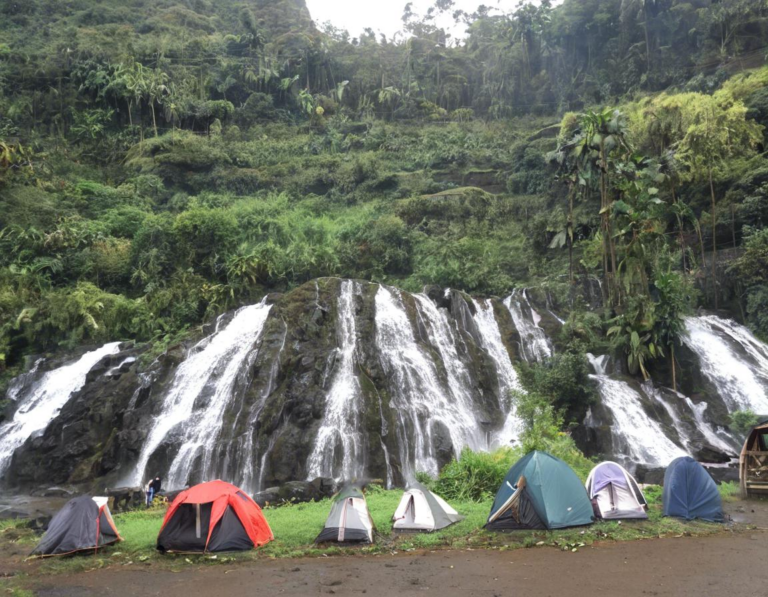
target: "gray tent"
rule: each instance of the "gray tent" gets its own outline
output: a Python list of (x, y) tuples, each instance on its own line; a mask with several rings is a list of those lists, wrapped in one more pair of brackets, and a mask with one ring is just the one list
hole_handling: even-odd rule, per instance
[(99, 548), (122, 540), (113, 522), (107, 503), (107, 498), (82, 496), (70, 500), (52, 519), (47, 530), (40, 543), (33, 551), (32, 555), (48, 556), (69, 554), (81, 551), (95, 551)]
[(419, 483), (415, 482), (410, 484), (408, 488), (404, 493), (399, 505), (393, 516), (393, 528), (397, 530), (418, 531), (435, 531), (465, 519), (459, 514), (441, 498)]
[(331, 542), (346, 543), (350, 542), (365, 543), (373, 543), (373, 531), (375, 527), (368, 510), (365, 498), (360, 488), (353, 486), (346, 486), (333, 499), (333, 505), (325, 524), (324, 528), (315, 540), (316, 543)]

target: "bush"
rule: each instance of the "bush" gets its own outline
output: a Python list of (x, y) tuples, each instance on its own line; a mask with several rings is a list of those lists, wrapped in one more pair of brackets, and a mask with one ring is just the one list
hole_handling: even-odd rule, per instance
[(507, 473), (511, 467), (522, 455), (518, 450), (510, 448), (501, 448), (491, 453), (475, 452), (466, 448), (462, 452), (459, 460), (453, 460), (443, 468), (434, 487), (435, 491), (444, 498), (448, 500), (469, 500), (479, 502), (493, 498)]
[(758, 416), (751, 410), (747, 409), (733, 412), (729, 417), (730, 421), (729, 420), (730, 427), (742, 436), (746, 436), (750, 431), (759, 421)]
[(587, 408), (594, 400), (594, 389), (589, 379), (590, 367), (586, 357), (583, 353), (558, 353), (543, 363), (521, 364), (520, 370), (522, 383), (526, 390), (542, 397), (557, 410), (561, 410), (574, 419), (581, 420)]

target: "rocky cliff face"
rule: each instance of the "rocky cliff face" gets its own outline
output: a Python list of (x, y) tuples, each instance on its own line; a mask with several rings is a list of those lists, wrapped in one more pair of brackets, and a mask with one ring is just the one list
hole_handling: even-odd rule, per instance
[[(173, 348), (151, 362), (142, 356), (145, 347), (114, 343), (59, 360), (30, 363), (30, 372), (11, 383), (7, 420), (0, 425), (0, 477), (4, 485), (25, 488), (69, 483), (97, 489), (142, 483), (149, 475), (161, 474), (170, 489), (217, 477), (232, 481), (252, 492), (296, 480), (377, 478), (398, 486), (421, 471), (434, 474), (464, 447), (483, 451), (515, 441), (519, 428), (508, 394), (520, 388), (513, 362), (545, 362), (558, 348), (554, 339), (562, 322), (558, 309), (543, 292), (516, 292), (504, 299), (475, 299), (459, 292), (435, 288), (416, 295), (368, 282), (323, 278), (223, 316), (204, 328), (200, 337)], [(687, 453), (707, 462), (724, 462), (737, 452), (739, 441), (727, 428), (729, 413), (747, 408), (768, 414), (768, 348), (737, 323), (708, 314), (687, 319), (687, 332), (678, 354), (682, 394), (626, 375), (618, 362), (605, 356), (591, 356), (598, 399), (574, 433), (577, 443), (590, 455), (613, 458), (641, 470), (663, 467), (674, 457)]]
[[(87, 383), (74, 395), (40, 436), (29, 439), (14, 455), (5, 483), (22, 486), (58, 483), (129, 483), (155, 472), (173, 478), (175, 469), (186, 471), (179, 485), (211, 477), (230, 478), (252, 490), (314, 475), (338, 477), (351, 473), (402, 484), (405, 477), (425, 468), (437, 470), (465, 445), (481, 450), (497, 440), (509, 413), (505, 389), (517, 379), (510, 364), (520, 340), (508, 310), (498, 301), (477, 302), (459, 293), (433, 289), (426, 295), (413, 295), (370, 283), (321, 278), (284, 295), (271, 295), (264, 300), (269, 311), (261, 327), (245, 340), (250, 343), (231, 384), (226, 368), (233, 355), (217, 362), (213, 342), (232, 325), (240, 325), (237, 313), (221, 317), (211, 335), (195, 345), (175, 347), (142, 370), (138, 361), (142, 348), (124, 345), (121, 351), (103, 358), (89, 373)], [(225, 381), (231, 385), (218, 410), (221, 419), (213, 435), (206, 435), (205, 422), (194, 418), (208, 408)], [(160, 421), (180, 415), (168, 406), (180, 392), (186, 392), (190, 411), (160, 437), (150, 437)], [(479, 309), (491, 313), (498, 339), (484, 338), (476, 320)], [(500, 362), (489, 350), (489, 343), (500, 341), (508, 362)], [(201, 360), (195, 372), (184, 371), (182, 364), (196, 354)], [(202, 383), (193, 384), (190, 376), (202, 367), (209, 368)], [(337, 404), (339, 393), (348, 404)], [(500, 374), (513, 380), (499, 382)], [(155, 447), (147, 455), (148, 442)]]

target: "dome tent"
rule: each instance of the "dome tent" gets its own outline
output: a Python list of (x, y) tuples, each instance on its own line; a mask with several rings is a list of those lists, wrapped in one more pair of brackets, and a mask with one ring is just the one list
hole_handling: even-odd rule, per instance
[(398, 506), (393, 516), (393, 530), (419, 531), (433, 531), (442, 529), (465, 518), (459, 514), (441, 498), (419, 483), (415, 482), (410, 484), (408, 488), (404, 493)]
[(587, 491), (597, 517), (603, 519), (647, 519), (647, 502), (637, 483), (630, 473), (617, 463), (609, 461), (605, 461), (595, 466), (590, 473), (585, 484)]
[(346, 543), (350, 542), (367, 543), (373, 543), (373, 531), (375, 526), (369, 513), (364, 495), (359, 487), (350, 485), (343, 488), (333, 499), (333, 505), (322, 531), (315, 539), (315, 543), (332, 542)]
[(95, 551), (99, 548), (122, 540), (116, 528), (107, 504), (107, 498), (101, 497), (80, 496), (71, 500), (52, 518), (48, 528), (41, 541), (32, 552), (32, 555), (47, 556), (64, 555), (84, 551)]
[(721, 499), (717, 486), (712, 478), (702, 465), (688, 456), (674, 459), (665, 472), (663, 492), (663, 516), (679, 517), (688, 520), (699, 519), (712, 522), (722, 522), (724, 518)]
[(157, 540), (157, 549), (162, 552), (200, 553), (205, 552), (240, 551), (262, 546), (275, 538), (258, 505), (246, 494), (234, 485), (217, 480), (197, 485), (180, 493), (167, 511)]
[(591, 524), (594, 520), (592, 507), (584, 486), (576, 474), (565, 462), (543, 451), (533, 451), (524, 456), (510, 469), (497, 493), (485, 528), (491, 530), (537, 529), (554, 529)]

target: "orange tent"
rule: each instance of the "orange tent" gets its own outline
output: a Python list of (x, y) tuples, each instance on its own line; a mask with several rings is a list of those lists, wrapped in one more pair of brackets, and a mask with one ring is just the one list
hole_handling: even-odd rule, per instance
[(197, 485), (180, 493), (167, 511), (157, 540), (157, 549), (162, 552), (170, 551), (191, 553), (246, 550), (261, 546), (273, 540), (274, 536), (259, 506), (246, 494), (236, 486), (217, 480)]

